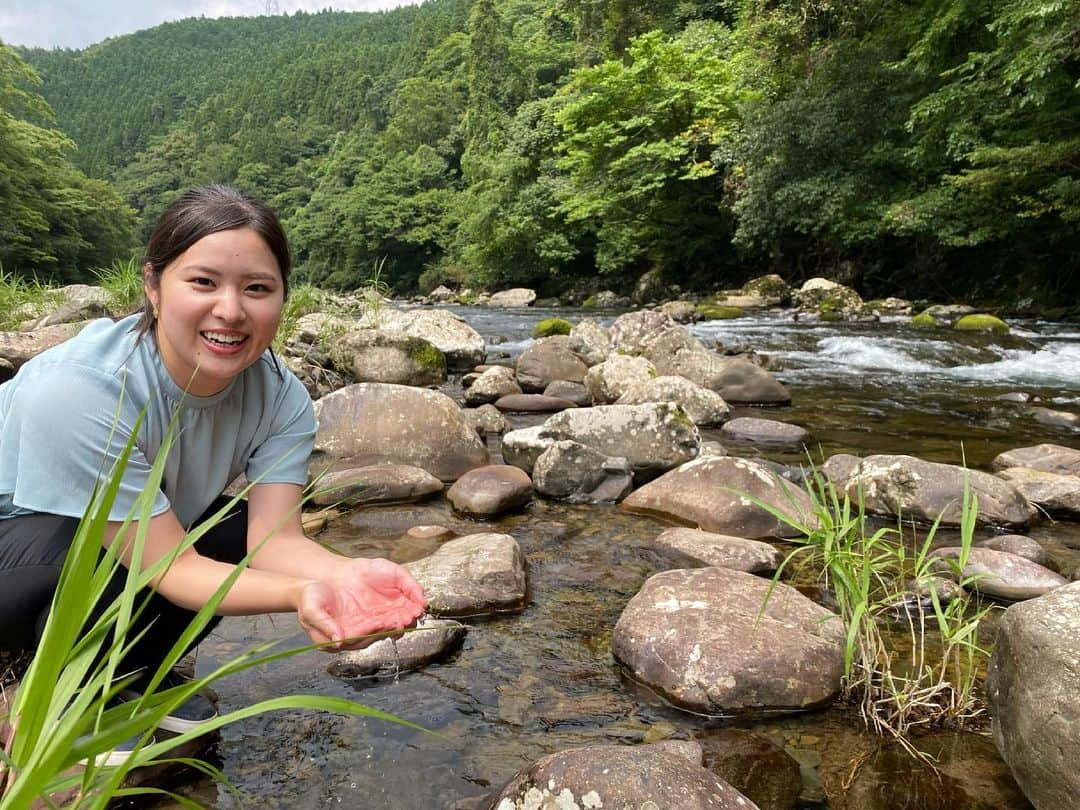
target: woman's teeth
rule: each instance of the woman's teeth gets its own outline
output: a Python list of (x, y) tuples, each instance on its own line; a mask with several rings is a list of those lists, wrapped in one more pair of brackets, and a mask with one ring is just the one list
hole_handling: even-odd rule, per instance
[(203, 332), (202, 335), (210, 341), (223, 345), (235, 345), (246, 339), (242, 336), (228, 335), (215, 332)]

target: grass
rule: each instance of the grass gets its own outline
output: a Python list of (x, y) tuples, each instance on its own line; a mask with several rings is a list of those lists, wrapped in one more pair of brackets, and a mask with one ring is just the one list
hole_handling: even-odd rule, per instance
[(99, 286), (105, 290), (108, 296), (107, 309), (116, 316), (132, 313), (142, 305), (144, 298), (144, 281), (142, 267), (136, 257), (132, 257), (126, 261), (116, 260), (108, 267), (94, 268), (93, 273)]
[(309, 284), (299, 284), (290, 289), (288, 297), (285, 302), (278, 330), (273, 345), (273, 351), (280, 353), (290, 338), (294, 336), (299, 320), (305, 315), (320, 311), (323, 297), (317, 287)]
[(17, 329), (22, 322), (39, 317), (62, 303), (62, 296), (60, 292), (35, 278), (28, 279), (5, 271), (0, 265), (0, 330), (8, 331)]

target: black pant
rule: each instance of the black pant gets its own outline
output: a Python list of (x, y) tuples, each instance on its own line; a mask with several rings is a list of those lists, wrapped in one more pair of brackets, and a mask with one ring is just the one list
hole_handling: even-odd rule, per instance
[[(66, 556), (78, 525), (77, 519), (49, 514), (34, 514), (0, 520), (0, 650), (34, 650), (41, 638)], [(149, 601), (128, 633), (129, 639), (148, 628), (123, 661), (124, 671), (157, 667), (194, 617), (194, 612), (178, 607), (149, 588), (137, 596), (136, 605), (149, 593)], [(237, 564), (246, 554), (247, 507), (245, 502), (239, 502), (228, 516), (198, 540), (195, 548), (200, 554), (222, 562)], [(98, 604), (99, 611), (110, 604), (124, 589), (127, 571), (122, 565), (114, 574)], [(211, 632), (220, 619), (215, 616), (192, 644), (191, 649)], [(210, 507), (199, 522), (211, 515), (228, 502), (220, 497)]]

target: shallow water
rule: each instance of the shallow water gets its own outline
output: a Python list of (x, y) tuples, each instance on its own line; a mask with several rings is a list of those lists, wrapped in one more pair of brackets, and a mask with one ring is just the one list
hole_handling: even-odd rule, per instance
[[(224, 771), (244, 795), (243, 805), (276, 808), (452, 808), (497, 788), (520, 768), (548, 752), (593, 743), (634, 743), (674, 737), (701, 740), (711, 764), (730, 728), (755, 731), (786, 751), (800, 763), (800, 807), (926, 810), (1027, 807), (985, 734), (934, 734), (919, 743), (938, 757), (942, 778), (866, 732), (852, 709), (841, 707), (798, 715), (712, 719), (678, 712), (623, 676), (610, 655), (610, 634), (620, 612), (648, 576), (669, 564), (643, 545), (663, 524), (603, 507), (573, 507), (536, 500), (524, 513), (492, 522), (461, 520), (441, 501), (358, 511), (333, 523), (320, 538), (350, 555), (381, 555), (403, 562), (429, 554), (438, 542), (404, 537), (409, 526), (443, 524), (457, 532), (508, 531), (519, 541), (528, 560), (529, 602), (523, 613), (472, 622), (462, 649), (443, 663), (376, 683), (338, 681), (324, 672), (329, 656), (309, 654), (219, 682), (223, 710), (291, 691), (346, 696), (421, 724), (431, 735), (379, 721), (301, 713), (267, 715), (226, 728), (217, 750)], [(793, 393), (793, 406), (769, 411), (736, 408), (736, 415), (760, 415), (795, 422), (811, 430), (815, 458), (838, 452), (901, 452), (982, 469), (1004, 449), (1046, 441), (1080, 447), (1080, 435), (1039, 425), (1024, 406), (994, 398), (1021, 390), (1067, 411), (1080, 404), (1080, 334), (1072, 327), (1034, 322), (1017, 324), (1006, 343), (911, 334), (899, 322), (870, 325), (811, 325), (771, 315), (759, 318), (701, 324), (693, 329), (705, 341), (756, 349)], [(293, 618), (229, 618), (201, 651), (200, 672), (256, 640), (279, 637), (297, 645), (305, 641)], [(520, 353), (533, 323), (553, 313), (577, 319), (581, 312), (460, 310), (490, 342), (489, 355)], [(1080, 575), (1080, 525), (1047, 522), (1029, 532), (1048, 548), (1053, 563), (1072, 579)], [(806, 462), (802, 452), (728, 444), (729, 452), (795, 464)], [(185, 792), (212, 807), (234, 807), (234, 799), (208, 781), (192, 783)], [(539, 417), (514, 417), (513, 427), (536, 423)]]

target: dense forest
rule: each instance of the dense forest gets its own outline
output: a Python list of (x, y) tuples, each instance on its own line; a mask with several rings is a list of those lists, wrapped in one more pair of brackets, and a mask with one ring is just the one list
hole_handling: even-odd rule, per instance
[(647, 272), (700, 290), (733, 286), (761, 272), (777, 271), (793, 282), (819, 274), (855, 285), (862, 293), (1059, 304), (1080, 292), (1080, 0), (460, 0), (433, 0), (383, 13), (325, 13), (170, 23), (76, 51), (0, 48), (0, 256), (4, 272), (72, 280), (88, 277), (91, 267), (134, 254), (155, 217), (182, 188), (203, 182), (231, 182), (267, 198), (285, 218), (303, 279), (330, 287), (353, 288), (377, 273), (401, 292), (443, 284), (489, 288), (530, 285), (550, 295), (602, 287), (626, 289)]

